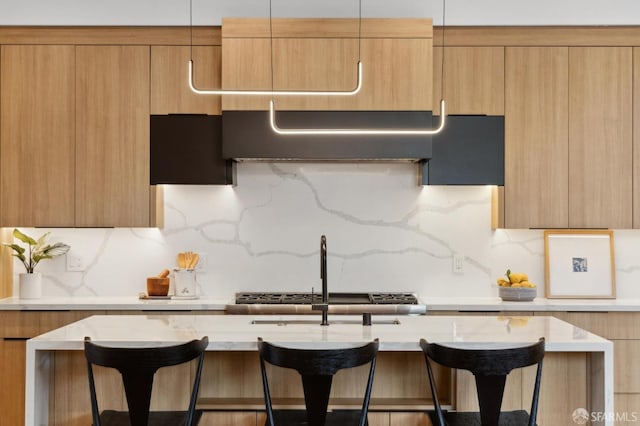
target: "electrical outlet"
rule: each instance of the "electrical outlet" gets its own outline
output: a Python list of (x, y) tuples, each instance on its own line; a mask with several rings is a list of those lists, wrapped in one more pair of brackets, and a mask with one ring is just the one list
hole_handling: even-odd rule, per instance
[(81, 256), (76, 253), (69, 251), (66, 255), (66, 270), (70, 272), (80, 272), (85, 270), (84, 260)]
[(453, 261), (452, 268), (454, 273), (456, 273), (460, 274), (464, 273), (464, 269), (465, 259), (464, 255), (459, 253), (455, 253), (453, 256)]

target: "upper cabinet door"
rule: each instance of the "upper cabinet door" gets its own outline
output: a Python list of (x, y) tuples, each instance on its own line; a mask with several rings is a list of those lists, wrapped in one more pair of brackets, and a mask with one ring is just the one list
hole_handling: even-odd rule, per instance
[(77, 158), (76, 184), (77, 188), (76, 215), (76, 227), (89, 227), (132, 226), (136, 227), (153, 226), (150, 222), (149, 149), (149, 83), (150, 55), (149, 47), (143, 46), (76, 46)]
[(632, 138), (632, 48), (618, 47), (575, 47), (569, 49), (569, 218), (569, 226), (573, 228), (632, 228), (632, 171), (633, 167)]
[(204, 89), (221, 89), (221, 46), (196, 46), (192, 48), (184, 46), (151, 46), (151, 113), (160, 115), (176, 113), (185, 114), (200, 114), (219, 115), (221, 111), (221, 96), (199, 95), (192, 92), (189, 87), (188, 80), (188, 62), (193, 51), (194, 75), (194, 83), (197, 88)]
[[(235, 19), (223, 19), (222, 38), (222, 85), (224, 89), (285, 90), (320, 90), (347, 91), (355, 88), (357, 81), (357, 63), (360, 58), (363, 66), (362, 89), (356, 96), (292, 96), (276, 97), (277, 108), (293, 110), (431, 110), (432, 86), (432, 27), (430, 19), (364, 19), (360, 32), (357, 19), (274, 19), (272, 30), (267, 19)], [(223, 110), (267, 110), (270, 96), (223, 96)]]
[(504, 115), (504, 106), (505, 102), (504, 93), (505, 67), (503, 47), (445, 47), (444, 64), (444, 91), (441, 90), (442, 82), (443, 47), (434, 46), (433, 75), (433, 115), (440, 115), (440, 108), (439, 101), (443, 95), (446, 102), (446, 114), (457, 115)]
[(640, 187), (640, 48), (636, 46), (633, 50), (633, 59), (634, 63), (633, 68), (634, 72), (633, 81), (633, 92), (634, 96), (633, 105), (633, 151), (634, 155), (633, 162), (634, 165), (633, 172), (634, 179), (633, 186), (636, 190), (633, 199), (634, 204), (633, 209), (634, 213), (633, 220), (633, 228), (640, 228), (640, 195), (638, 191)]
[(505, 228), (564, 228), (568, 226), (568, 116), (567, 112), (568, 92), (568, 47), (507, 47), (505, 54), (505, 200)]
[(1, 52), (0, 116), (1, 126), (0, 138), (2, 155), (0, 167), (1, 173), (1, 200), (2, 212), (0, 226), (23, 226), (68, 227), (74, 226), (75, 175), (75, 116), (74, 77), (75, 55), (74, 46), (60, 46), (4, 45)]

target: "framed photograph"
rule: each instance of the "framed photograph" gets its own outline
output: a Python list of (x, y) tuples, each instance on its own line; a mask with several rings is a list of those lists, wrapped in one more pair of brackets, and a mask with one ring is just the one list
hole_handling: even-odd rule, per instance
[(613, 230), (546, 230), (544, 234), (545, 252), (545, 274), (546, 298), (615, 298), (615, 275)]

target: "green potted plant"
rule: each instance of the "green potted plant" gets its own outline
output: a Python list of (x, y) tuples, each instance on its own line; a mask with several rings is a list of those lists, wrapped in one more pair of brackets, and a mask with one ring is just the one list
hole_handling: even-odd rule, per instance
[(26, 273), (19, 274), (19, 294), (21, 298), (40, 298), (42, 291), (41, 278), (41, 274), (34, 271), (35, 267), (41, 260), (54, 258), (68, 252), (70, 248), (68, 244), (60, 243), (48, 244), (47, 239), (50, 234), (49, 232), (45, 233), (37, 240), (19, 231), (18, 229), (14, 229), (13, 233), (13, 237), (26, 244), (27, 248), (15, 243), (5, 243), (4, 245), (11, 248), (14, 251), (13, 256), (19, 259), (26, 269)]

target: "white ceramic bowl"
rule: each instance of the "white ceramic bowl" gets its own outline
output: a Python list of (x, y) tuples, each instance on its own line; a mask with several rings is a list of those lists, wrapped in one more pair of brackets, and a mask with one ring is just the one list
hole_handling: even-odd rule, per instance
[(537, 288), (519, 287), (499, 287), (499, 295), (503, 301), (532, 301), (537, 295)]

